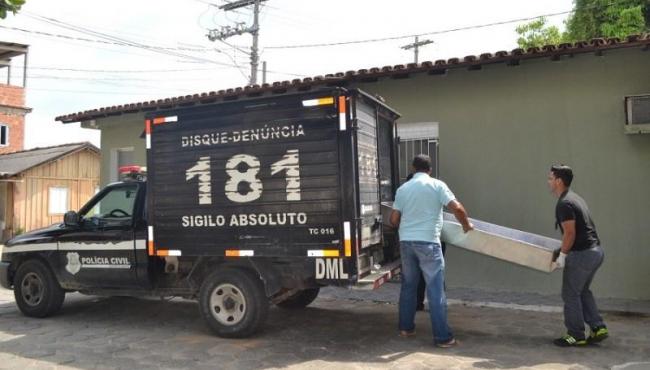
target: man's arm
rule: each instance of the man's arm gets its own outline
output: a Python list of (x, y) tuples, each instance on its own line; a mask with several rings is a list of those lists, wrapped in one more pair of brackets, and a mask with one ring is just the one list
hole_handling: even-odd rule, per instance
[(393, 227), (398, 228), (400, 223), (401, 215), (401, 213), (400, 212), (396, 210), (392, 210), (390, 217), (390, 222)]
[(574, 244), (576, 235), (575, 220), (568, 220), (561, 223), (563, 231), (563, 234), (561, 248), (561, 252), (565, 254), (569, 253)]
[(461, 224), (465, 233), (466, 233), (474, 229), (473, 224), (469, 221), (467, 213), (465, 209), (461, 203), (456, 200), (452, 200), (447, 204), (447, 208), (451, 210), (456, 218)]

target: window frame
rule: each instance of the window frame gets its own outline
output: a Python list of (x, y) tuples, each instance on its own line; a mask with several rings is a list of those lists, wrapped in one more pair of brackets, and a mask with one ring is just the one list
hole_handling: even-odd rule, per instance
[[(106, 227), (132, 227), (140, 217), (140, 211), (139, 200), (142, 195), (143, 186), (135, 182), (125, 182), (106, 187), (93, 196), (79, 211), (78, 214), (83, 227), (89, 228)], [(88, 214), (106, 195), (107, 193), (124, 188), (132, 187), (135, 186), (135, 195), (132, 213), (127, 223), (126, 220), (115, 220), (108, 218), (93, 217), (85, 218), (83, 216)], [(87, 222), (92, 219), (96, 219), (97, 223)]]
[[(8, 147), (10, 144), (10, 139), (9, 135), (10, 131), (10, 127), (8, 124), (4, 123), (0, 123), (0, 147)], [(5, 143), (2, 143), (1, 136), (2, 138), (2, 130), (5, 130)]]
[[(404, 183), (411, 170), (411, 162), (414, 156), (418, 154), (427, 154), (432, 160), (432, 171), (431, 176), (435, 178), (439, 178), (439, 139), (432, 137), (426, 137), (422, 138), (414, 138), (404, 139), (400, 138), (399, 145), (400, 149), (398, 152), (398, 159), (400, 171), (399, 177), (400, 185)], [(431, 146), (433, 145), (435, 152), (435, 156), (431, 156)], [(405, 168), (405, 176), (402, 177), (401, 168)], [(420, 149), (419, 153), (415, 148), (416, 141)], [(426, 153), (422, 150), (424, 145), (426, 145)], [(404, 156), (402, 156), (402, 148), (404, 148)], [(410, 148), (408, 147), (410, 143)]]
[[(60, 216), (65, 214), (69, 210), (70, 192), (70, 188), (66, 186), (57, 185), (53, 186), (48, 186), (48, 216)], [(54, 189), (65, 190), (65, 204), (63, 212), (53, 212), (53, 194), (52, 192)]]
[[(120, 176), (119, 171), (120, 164), (119, 163), (119, 152), (129, 152), (133, 153), (134, 160), (135, 162), (135, 147), (131, 146), (126, 147), (119, 147), (110, 149), (110, 163), (109, 178), (110, 182), (115, 182), (119, 181)], [(130, 164), (135, 164), (134, 162)]]

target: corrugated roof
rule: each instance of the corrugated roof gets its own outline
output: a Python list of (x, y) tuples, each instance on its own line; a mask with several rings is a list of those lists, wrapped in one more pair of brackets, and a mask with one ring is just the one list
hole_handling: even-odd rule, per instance
[(256, 96), (269, 92), (276, 93), (284, 93), (290, 89), (307, 90), (319, 85), (344, 86), (352, 82), (374, 82), (383, 77), (400, 78), (405, 78), (415, 73), (441, 74), (450, 69), (462, 68), (479, 69), (482, 65), (500, 63), (516, 64), (522, 60), (547, 57), (555, 60), (565, 55), (570, 55), (593, 52), (600, 56), (604, 51), (615, 49), (640, 47), (650, 49), (650, 34), (632, 35), (623, 39), (615, 38), (598, 38), (587, 41), (522, 49), (518, 48), (511, 51), (501, 51), (445, 60), (429, 61), (418, 64), (412, 63), (404, 65), (400, 65), (370, 68), (337, 73), (260, 85), (256, 85), (150, 101), (107, 107), (59, 116), (56, 120), (66, 123), (75, 122), (128, 113), (144, 112), (198, 104), (208, 104), (225, 99), (233, 99)]
[(87, 141), (80, 143), (74, 143), (48, 147), (38, 148), (0, 155), (0, 177), (7, 177), (16, 175), (32, 168), (51, 161), (80, 150), (87, 148), (99, 153), (99, 149)]
[(14, 57), (26, 54), (28, 51), (29, 46), (27, 45), (14, 43), (4, 42), (0, 41), (0, 60), (8, 60)]

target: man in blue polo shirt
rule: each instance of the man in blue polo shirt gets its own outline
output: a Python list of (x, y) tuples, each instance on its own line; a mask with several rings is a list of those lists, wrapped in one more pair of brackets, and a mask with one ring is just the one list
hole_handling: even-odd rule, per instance
[(440, 237), (443, 221), (442, 210), (445, 206), (450, 209), (461, 224), (465, 232), (472, 230), (473, 226), (468, 219), (466, 211), (444, 182), (430, 177), (431, 169), (431, 161), (428, 156), (421, 154), (414, 158), (412, 164), (416, 172), (412, 179), (401, 186), (397, 191), (390, 220), (394, 227), (399, 227), (402, 267), (402, 275), (399, 306), (399, 330), (401, 336), (411, 336), (415, 334), (416, 293), (420, 274), (424, 274), (435, 345), (444, 348), (455, 346), (457, 343), (447, 323), (447, 304), (444, 289), (444, 258), (441, 250)]

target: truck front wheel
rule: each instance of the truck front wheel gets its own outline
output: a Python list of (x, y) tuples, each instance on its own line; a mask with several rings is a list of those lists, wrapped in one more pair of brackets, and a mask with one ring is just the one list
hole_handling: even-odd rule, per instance
[(200, 311), (210, 328), (220, 337), (237, 338), (247, 337), (255, 333), (264, 322), (268, 314), (269, 303), (261, 280), (252, 273), (237, 269), (228, 269), (213, 273), (206, 278), (201, 287), (199, 299)]
[(16, 273), (14, 280), (14, 294), (17, 305), (22, 313), (27, 316), (41, 318), (49, 316), (57, 312), (62, 305), (65, 297), (65, 293), (49, 268), (40, 261), (36, 260), (30, 260), (20, 265)]
[(283, 301), (277, 304), (278, 307), (286, 309), (299, 309), (304, 308), (313, 302), (317, 297), (319, 293), (320, 288), (309, 288), (311, 289), (302, 290)]

